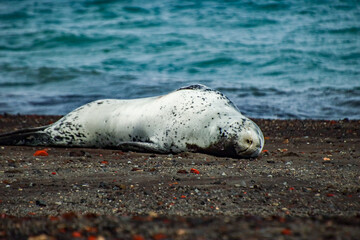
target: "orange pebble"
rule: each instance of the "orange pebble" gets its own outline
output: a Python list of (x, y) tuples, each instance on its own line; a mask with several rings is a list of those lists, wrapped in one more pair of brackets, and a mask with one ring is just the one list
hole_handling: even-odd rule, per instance
[(199, 174), (201, 173), (196, 169), (192, 168), (191, 168), (190, 172), (192, 173)]
[(77, 238), (83, 237), (81, 236), (83, 235), (79, 232), (75, 231), (72, 233), (72, 237)]
[(159, 240), (166, 239), (168, 238), (165, 234), (159, 233), (152, 236), (154, 237), (151, 237), (155, 240)]
[(282, 230), (281, 233), (283, 235), (291, 235), (292, 233), (293, 232), (289, 229), (286, 228)]
[(34, 153), (33, 155), (36, 156), (48, 156), (47, 149), (42, 149), (44, 150), (39, 150)]
[(145, 240), (145, 238), (143, 236), (139, 235), (135, 235), (131, 238), (134, 240)]

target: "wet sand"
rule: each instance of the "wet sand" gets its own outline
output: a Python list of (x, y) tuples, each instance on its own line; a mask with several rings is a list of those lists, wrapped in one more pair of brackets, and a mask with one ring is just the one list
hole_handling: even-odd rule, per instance
[[(0, 146), (0, 239), (195, 239), (360, 239), (360, 121), (265, 120), (255, 119), (265, 135), (266, 142), (262, 155), (255, 159), (240, 159), (222, 158), (196, 153), (184, 153), (176, 155), (167, 155), (127, 152), (107, 149), (65, 148), (49, 147), (45, 149), (48, 156), (34, 156), (35, 152), (45, 147)], [(56, 121), (60, 116), (42, 116), (0, 115), (0, 133), (28, 127), (45, 125)]]

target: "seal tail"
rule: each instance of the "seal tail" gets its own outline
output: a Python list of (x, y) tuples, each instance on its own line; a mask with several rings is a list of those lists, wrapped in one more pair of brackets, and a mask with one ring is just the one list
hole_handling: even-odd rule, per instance
[(17, 131), (1, 134), (0, 135), (0, 145), (28, 145), (32, 146), (43, 145), (49, 145), (51, 139), (49, 134), (44, 131), (48, 126), (44, 126), (40, 127), (23, 129)]

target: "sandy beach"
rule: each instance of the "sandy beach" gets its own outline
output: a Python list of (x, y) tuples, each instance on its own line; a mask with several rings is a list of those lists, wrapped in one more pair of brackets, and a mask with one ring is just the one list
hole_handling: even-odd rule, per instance
[[(14, 146), (0, 146), (0, 239), (169, 239), (360, 239), (360, 120), (327, 121), (313, 120), (272, 120), (254, 119), (264, 133), (266, 141), (262, 155), (255, 159), (240, 159), (222, 158), (196, 153), (187, 153), (166, 155), (130, 152), (108, 149), (66, 148)], [(61, 116), (0, 115), (0, 133), (49, 124), (57, 120)]]

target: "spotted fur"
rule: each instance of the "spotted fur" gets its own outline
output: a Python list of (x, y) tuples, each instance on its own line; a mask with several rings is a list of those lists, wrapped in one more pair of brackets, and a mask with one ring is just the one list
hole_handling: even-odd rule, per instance
[[(42, 129), (35, 131), (31, 142), (17, 139), (15, 144), (30, 145), (48, 145), (74, 147), (84, 147), (113, 148), (127, 150), (166, 153), (175, 153), (187, 151), (202, 152), (221, 156), (240, 157), (255, 157), (259, 155), (264, 143), (263, 133), (255, 123), (241, 114), (231, 101), (221, 93), (201, 85), (191, 85), (162, 96), (147, 98), (128, 100), (105, 99), (92, 102), (82, 106), (68, 114), (55, 123)], [(36, 142), (36, 135), (41, 136)], [(4, 144), (0, 135), (0, 143)]]

